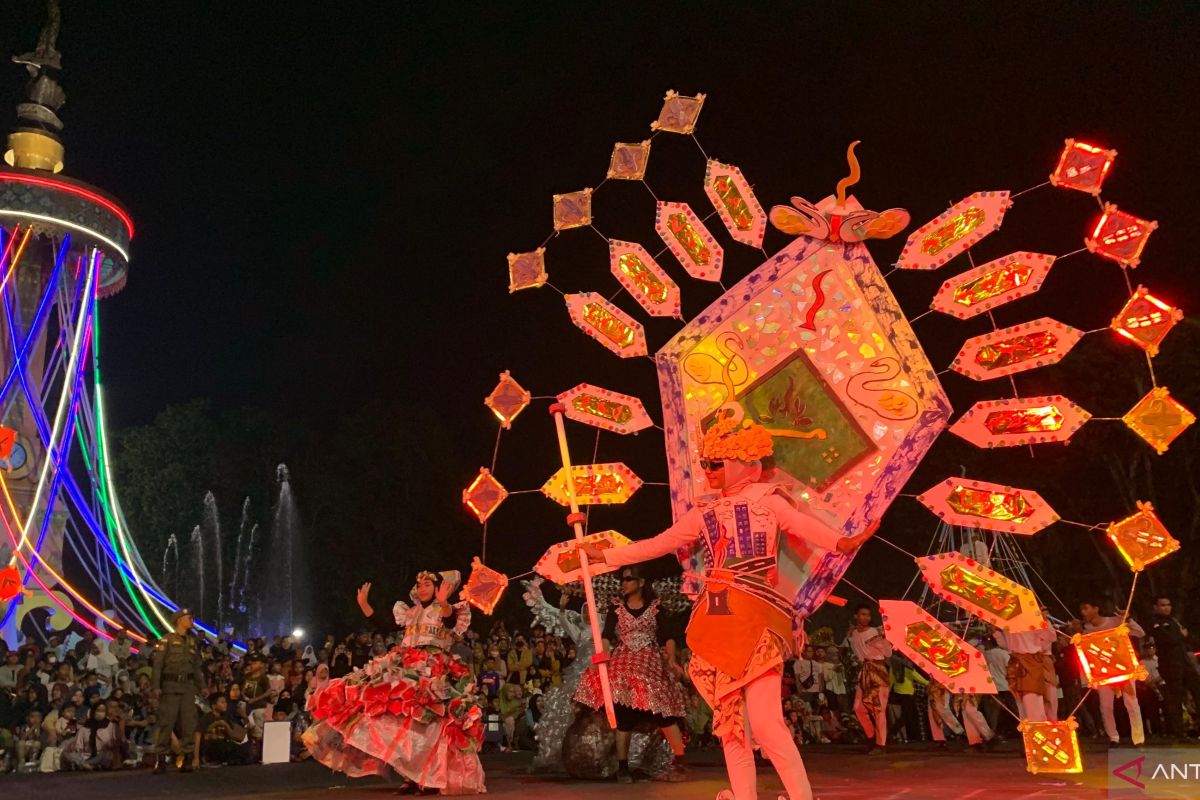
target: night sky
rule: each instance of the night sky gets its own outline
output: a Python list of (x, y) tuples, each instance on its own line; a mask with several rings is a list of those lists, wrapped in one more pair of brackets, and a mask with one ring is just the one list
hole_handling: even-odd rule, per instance
[[(613, 142), (647, 139), (665, 89), (709, 95), (696, 133), (709, 155), (740, 166), (767, 207), (795, 194), (819, 201), (845, 173), (845, 145), (858, 138), (864, 179), (853, 191), (868, 208), (906, 207), (917, 225), (974, 190), (1025, 189), (1045, 180), (1067, 136), (1103, 144), (1120, 152), (1105, 198), (1160, 224), (1135, 278), (1190, 310), (1200, 307), (1195, 277), (1198, 76), (1195, 57), (1200, 10), (1194, 4), (870, 3), (653, 4), (163, 3), (67, 1), (62, 11), (67, 173), (106, 189), (128, 205), (137, 226), (128, 288), (103, 304), (105, 378), (116, 425), (145, 424), (167, 404), (209, 396), (220, 406), (255, 404), (298, 419), (327, 419), (371, 401), (435, 404), (460, 435), (464, 477), (491, 458), (494, 427), (479, 402), (507, 367), (535, 394), (555, 394), (584, 380), (641, 395), (659, 419), (651, 362), (621, 363), (572, 328), (555, 291), (507, 294), (505, 253), (535, 248), (551, 230), (550, 196), (602, 181)], [(1085, 254), (1056, 265), (1037, 305), (997, 314), (1000, 325), (1048, 314), (1086, 330), (1106, 325), (1123, 300), (1124, 284), (1115, 266)], [(977, 259), (1025, 249), (1061, 254), (1077, 249), (1096, 206), (1089, 196), (1046, 188), (1021, 199), (1002, 232), (979, 248)], [(603, 242), (588, 231), (571, 231), (549, 245), (550, 280), (564, 290), (614, 291)], [(660, 195), (708, 207), (699, 189), (704, 160), (689, 139), (659, 136), (647, 179)], [(652, 198), (634, 183), (612, 188), (596, 206), (597, 225), (611, 236), (637, 239), (655, 252)], [(540, 412), (522, 419), (502, 455), (515, 489), (539, 485), (552, 468), (548, 422)], [(0, 54), (31, 50), (41, 21), (41, 2), (6, 2)], [(600, 460), (624, 458), (650, 481), (666, 480), (660, 442), (647, 433), (634, 444), (603, 439)], [(981, 327), (930, 317), (915, 326), (939, 369)], [(921, 312), (949, 269), (932, 275), (893, 275), (891, 282), (910, 317)], [(728, 286), (758, 264), (751, 251), (726, 241)], [(683, 283), (688, 317), (716, 299), (719, 288)], [(665, 520), (666, 493), (648, 488), (632, 511)], [(945, 381), (957, 408), (985, 394), (953, 374)], [(17, 99), (24, 73), (13, 65), (0, 71), (0, 98)], [(870, 245), (878, 264), (890, 264), (904, 242), (903, 237)], [(652, 351), (668, 339), (674, 324), (648, 324)], [(528, 499), (530, 513), (555, 518), (542, 500)], [(789, 241), (769, 231), (769, 253)], [(583, 430), (572, 445), (587, 450), (592, 436)], [(1181, 399), (1200, 406), (1194, 384)]]

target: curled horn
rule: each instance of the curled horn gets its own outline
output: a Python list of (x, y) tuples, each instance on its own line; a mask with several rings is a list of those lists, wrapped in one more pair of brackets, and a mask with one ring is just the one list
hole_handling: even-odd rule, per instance
[(861, 176), (861, 172), (859, 163), (854, 153), (854, 149), (861, 142), (857, 140), (849, 145), (847, 152), (847, 160), (850, 172), (848, 176), (838, 182), (836, 189), (838, 205), (843, 206), (846, 200), (846, 190), (857, 183)]

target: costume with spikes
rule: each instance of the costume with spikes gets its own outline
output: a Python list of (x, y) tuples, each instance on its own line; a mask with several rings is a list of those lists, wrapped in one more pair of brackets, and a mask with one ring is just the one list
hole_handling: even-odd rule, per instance
[(796, 653), (794, 614), (791, 600), (777, 588), (781, 535), (804, 540), (808, 546), (834, 551), (841, 534), (797, 506), (777, 484), (761, 482), (761, 461), (773, 451), (771, 432), (735, 413), (726, 413), (704, 433), (702, 450), (704, 459), (724, 462), (725, 486), (718, 496), (701, 499), (668, 530), (650, 539), (605, 552), (606, 562), (618, 566), (637, 563), (698, 545), (702, 550), (701, 586), (687, 630), (687, 643), (692, 652), (689, 673), (698, 691), (714, 710), (713, 731), (721, 737), (734, 796), (738, 800), (756, 797), (752, 738), (772, 760), (792, 799), (812, 798), (802, 759), (784, 721), (780, 701), (783, 664)]
[[(466, 664), (448, 650), (466, 632), (471, 620), (467, 603), (454, 604), (448, 617), (442, 604), (435, 599), (427, 603), (419, 602), (414, 584), (411, 605), (398, 600), (393, 609), (395, 623), (403, 633), (402, 642), (345, 677), (331, 680), (312, 694), (307, 705), (316, 722), (304, 732), (304, 740), (313, 756), (326, 766), (351, 776), (386, 775), (390, 768), (419, 787), (447, 794), (472, 794), (485, 792), (484, 775), (478, 756), (483, 734), (481, 702)], [(456, 587), (460, 577), (456, 571), (439, 574), (423, 572), (417, 576), (417, 585), (427, 578), (437, 585), (449, 580)]]

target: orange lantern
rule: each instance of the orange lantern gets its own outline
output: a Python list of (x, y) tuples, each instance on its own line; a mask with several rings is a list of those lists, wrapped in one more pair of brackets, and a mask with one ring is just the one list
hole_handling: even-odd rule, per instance
[(1140, 664), (1126, 624), (1122, 624), (1114, 628), (1090, 633), (1076, 634), (1072, 638), (1089, 687), (1093, 689), (1102, 686), (1133, 680), (1144, 680), (1148, 674), (1146, 668)]
[(479, 473), (471, 483), (463, 492), (463, 502), (481, 523), (485, 522), (508, 496), (507, 490), (495, 479), (487, 468), (480, 468)]
[(1082, 759), (1076, 732), (1078, 726), (1073, 716), (1065, 720), (1037, 722), (1023, 720), (1018, 726), (1023, 738), (1027, 769), (1031, 774), (1046, 773), (1078, 773), (1082, 771)]
[(1170, 444), (1188, 427), (1195, 422), (1195, 416), (1184, 406), (1172, 398), (1167, 387), (1158, 387), (1151, 390), (1128, 412), (1122, 418), (1126, 425), (1153, 447), (1159, 455), (1166, 452)]
[(501, 598), (509, 582), (507, 576), (485, 566), (478, 557), (474, 557), (472, 565), (472, 572), (467, 582), (460, 591), (460, 597), (485, 614), (490, 615)]
[(1138, 512), (1124, 519), (1110, 524), (1106, 533), (1132, 570), (1137, 572), (1171, 554), (1180, 548), (1180, 544), (1166, 529), (1153, 511), (1153, 506), (1149, 503), (1137, 502)]
[[(642, 485), (643, 481), (624, 464), (614, 463), (571, 466), (571, 473), (573, 480), (577, 505), (604, 505), (625, 503)], [(570, 506), (570, 501), (567, 489), (567, 474), (565, 468), (560, 468), (541, 488), (542, 494), (563, 506)]]
[(507, 370), (500, 374), (498, 384), (484, 401), (485, 405), (492, 410), (504, 429), (509, 429), (513, 420), (529, 405), (531, 394), (517, 383)]

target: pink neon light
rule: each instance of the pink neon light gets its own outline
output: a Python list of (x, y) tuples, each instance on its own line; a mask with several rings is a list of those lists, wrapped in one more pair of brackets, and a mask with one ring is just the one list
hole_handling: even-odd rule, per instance
[(5, 181), (25, 183), (50, 187), (93, 201), (108, 209), (120, 218), (127, 228), (128, 234), (132, 240), (134, 234), (134, 226), (131, 219), (126, 212), (110, 200), (100, 195), (80, 187), (40, 177), (23, 175), (12, 173), (0, 173), (0, 181)]

